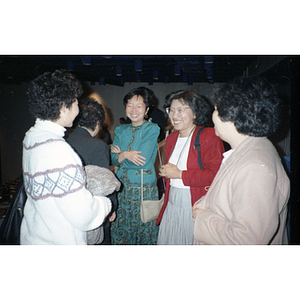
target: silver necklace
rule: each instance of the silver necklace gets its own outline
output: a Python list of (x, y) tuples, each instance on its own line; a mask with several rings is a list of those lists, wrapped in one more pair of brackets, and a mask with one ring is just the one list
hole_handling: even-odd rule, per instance
[(195, 125), (194, 127), (189, 134), (189, 135), (182, 148), (177, 160), (176, 165), (176, 167), (182, 154), (184, 149), (185, 149), (186, 146), (189, 139), (194, 131), (196, 127)]

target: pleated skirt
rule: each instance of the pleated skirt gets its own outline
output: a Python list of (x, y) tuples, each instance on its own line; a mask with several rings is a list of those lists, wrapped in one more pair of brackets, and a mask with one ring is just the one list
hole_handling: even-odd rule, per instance
[(169, 200), (161, 221), (158, 236), (157, 245), (192, 245), (194, 238), (193, 239), (194, 222), (192, 218), (192, 214), (191, 195), (189, 189), (176, 188), (171, 186), (169, 194)]

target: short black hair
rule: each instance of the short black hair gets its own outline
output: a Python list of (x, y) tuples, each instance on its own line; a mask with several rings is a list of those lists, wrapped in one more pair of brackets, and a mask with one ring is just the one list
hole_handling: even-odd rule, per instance
[(222, 121), (228, 121), (233, 122), (236, 128), (239, 133), (257, 137), (270, 136), (276, 131), (280, 123), (281, 117), (281, 101), (273, 85), (264, 77), (249, 77), (245, 78), (239, 77), (228, 83), (213, 95), (212, 100), (215, 104), (217, 110)]
[(164, 108), (167, 108), (171, 106), (173, 100), (182, 100), (184, 104), (188, 105), (192, 110), (196, 117), (194, 121), (194, 124), (199, 126), (203, 126), (207, 125), (208, 121), (212, 114), (212, 107), (208, 100), (202, 96), (198, 94), (197, 93), (196, 91), (188, 90), (180, 90), (169, 94), (165, 97)]
[(139, 87), (133, 89), (129, 92), (127, 93), (123, 99), (123, 103), (126, 108), (126, 106), (128, 102), (128, 100), (132, 99), (136, 94), (136, 96), (140, 96), (143, 98), (146, 108), (146, 109), (152, 105), (154, 93), (153, 91), (145, 87)]
[(39, 118), (43, 120), (49, 120), (54, 121), (58, 119), (60, 115), (60, 110), (64, 104), (69, 109), (74, 101), (81, 96), (83, 92), (81, 83), (75, 77), (72, 73), (66, 70), (56, 70), (54, 73), (47, 72), (41, 75), (32, 81), (27, 92), (29, 108), (29, 112), (36, 118)]
[(105, 119), (105, 112), (102, 105), (95, 100), (95, 99), (91, 98), (87, 98), (81, 99), (79, 103), (79, 114), (75, 122), (77, 126), (82, 126), (92, 130), (95, 130), (98, 121), (101, 127)]

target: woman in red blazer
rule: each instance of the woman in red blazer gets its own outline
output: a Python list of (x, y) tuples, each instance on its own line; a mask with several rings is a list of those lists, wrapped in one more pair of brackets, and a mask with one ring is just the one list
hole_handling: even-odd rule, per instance
[[(165, 200), (157, 220), (156, 225), (160, 225), (158, 240), (157, 244), (164, 245), (180, 245), (185, 244), (189, 245), (193, 244), (193, 233), (194, 223), (192, 217), (192, 207), (194, 203), (206, 193), (211, 183), (221, 164), (223, 156), (224, 148), (223, 143), (220, 138), (216, 136), (214, 128), (204, 128), (211, 116), (212, 110), (209, 104), (204, 98), (189, 90), (183, 90), (171, 94), (165, 101), (165, 107), (169, 117), (176, 131), (170, 134), (166, 140), (165, 151), (166, 164), (161, 167), (160, 171), (160, 175), (164, 177), (166, 183)], [(195, 148), (195, 143), (199, 142), (199, 133), (200, 133), (200, 147), (201, 159), (199, 159), (199, 150)], [(201, 133), (197, 132), (202, 129)]]

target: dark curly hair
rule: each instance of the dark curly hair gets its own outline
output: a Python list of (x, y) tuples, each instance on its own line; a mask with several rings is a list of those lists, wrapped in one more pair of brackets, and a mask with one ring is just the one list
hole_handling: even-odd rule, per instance
[(74, 75), (66, 70), (56, 70), (54, 73), (47, 72), (41, 75), (31, 82), (27, 94), (30, 113), (36, 118), (39, 118), (43, 120), (49, 120), (54, 121), (59, 118), (61, 108), (64, 104), (68, 108), (70, 108), (73, 102), (81, 96), (83, 92), (81, 83), (76, 79)]
[(281, 101), (274, 87), (263, 77), (250, 77), (248, 78), (237, 78), (227, 84), (212, 96), (212, 101), (214, 102), (222, 121), (229, 121), (233, 122), (236, 128), (239, 133), (257, 137), (270, 136), (275, 132), (279, 125), (281, 118)]
[(128, 102), (128, 100), (132, 99), (135, 95), (140, 96), (142, 97), (146, 106), (146, 109), (152, 105), (154, 93), (153, 91), (145, 87), (140, 87), (132, 89), (130, 92), (127, 93), (123, 99), (123, 103), (126, 108), (126, 106)]
[(203, 126), (207, 125), (208, 121), (212, 114), (212, 107), (209, 102), (209, 101), (204, 98), (204, 97), (199, 95), (196, 91), (188, 90), (179, 90), (179, 91), (169, 94), (165, 97), (164, 108), (167, 108), (171, 106), (173, 100), (177, 100), (181, 101), (182, 99), (182, 103), (188, 105), (192, 110), (196, 117), (194, 121), (195, 126), (196, 125)]
[(92, 98), (86, 98), (80, 100), (79, 105), (80, 111), (78, 116), (75, 122), (78, 126), (82, 126), (92, 130), (95, 130), (98, 121), (101, 127), (105, 119), (105, 112), (102, 105)]

